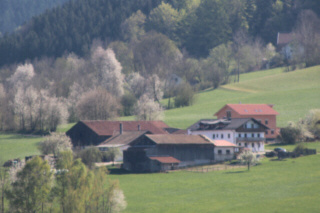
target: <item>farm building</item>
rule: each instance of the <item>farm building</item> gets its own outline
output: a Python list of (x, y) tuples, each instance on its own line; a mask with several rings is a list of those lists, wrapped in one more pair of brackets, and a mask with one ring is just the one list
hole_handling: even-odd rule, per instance
[[(209, 138), (213, 140), (225, 140), (239, 147), (246, 147), (250, 148), (254, 152), (264, 152), (265, 133), (269, 128), (263, 124), (255, 119), (251, 118), (230, 118), (228, 119), (204, 119), (197, 122), (188, 128), (188, 134), (193, 135), (204, 135)], [(238, 151), (237, 147), (235, 151)]]
[(263, 104), (227, 104), (217, 112), (216, 111), (215, 115), (218, 119), (231, 118), (253, 118), (258, 121), (262, 124), (269, 128), (265, 130), (265, 137), (267, 141), (274, 141), (279, 134), (279, 129), (277, 128), (276, 121), (276, 117), (279, 113), (273, 109), (273, 105)]
[(94, 146), (98, 145), (102, 143), (113, 136), (119, 134), (120, 130), (120, 124), (122, 124), (123, 131), (148, 131), (152, 134), (169, 134), (169, 131), (175, 131), (167, 125), (161, 121), (104, 121), (80, 121), (76, 124), (68, 131), (66, 133), (71, 139), (73, 146), (77, 146), (84, 147), (94, 145)]

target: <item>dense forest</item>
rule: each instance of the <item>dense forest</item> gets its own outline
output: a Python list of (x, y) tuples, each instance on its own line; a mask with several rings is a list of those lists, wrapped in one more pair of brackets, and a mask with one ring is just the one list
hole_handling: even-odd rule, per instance
[(47, 9), (50, 9), (56, 6), (61, 5), (68, 0), (2, 0), (0, 3), (0, 36), (6, 33), (10, 33), (18, 28), (23, 24), (28, 21), (34, 16), (38, 15), (42, 13)]
[(22, 62), (27, 59), (39, 58), (43, 56), (49, 56), (58, 57), (67, 52), (73, 52), (80, 56), (86, 55), (93, 40), (98, 39), (110, 41), (121, 40), (120, 26), (123, 21), (139, 9), (147, 18), (145, 26), (146, 31), (156, 31), (165, 35), (175, 42), (180, 50), (184, 49), (191, 55), (197, 58), (207, 56), (211, 48), (231, 40), (234, 34), (240, 29), (246, 30), (250, 36), (260, 38), (266, 43), (276, 43), (276, 35), (279, 31), (290, 32), (295, 25), (299, 12), (304, 9), (312, 9), (319, 15), (319, 1), (305, 0), (232, 0), (228, 1), (216, 0), (186, 0), (180, 1), (172, 0), (164, 1), (171, 5), (148, 17), (149, 12), (160, 4), (161, 0), (118, 1), (104, 0), (73, 0), (60, 7), (49, 10), (33, 19), (25, 25), (16, 33), (4, 36), (0, 41), (0, 66), (17, 62)]

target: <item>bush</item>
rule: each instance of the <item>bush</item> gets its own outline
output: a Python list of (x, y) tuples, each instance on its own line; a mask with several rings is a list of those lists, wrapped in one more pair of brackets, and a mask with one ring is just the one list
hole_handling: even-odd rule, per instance
[(125, 116), (129, 116), (133, 115), (134, 107), (135, 103), (136, 105), (137, 100), (135, 96), (131, 93), (126, 93), (121, 99), (121, 103), (123, 107), (123, 115)]
[(78, 153), (78, 157), (82, 159), (82, 162), (88, 166), (89, 168), (93, 168), (95, 162), (101, 162), (102, 156), (101, 152), (100, 151), (97, 147), (90, 147), (82, 150)]
[(304, 155), (307, 151), (307, 149), (304, 144), (301, 143), (299, 144), (295, 147), (294, 151), (293, 151), (296, 157), (301, 156), (299, 155)]
[(174, 100), (175, 104), (175, 107), (180, 107), (192, 105), (194, 100), (194, 92), (191, 86), (187, 83), (182, 83), (177, 89), (176, 96)]
[(280, 130), (280, 132), (282, 143), (289, 144), (295, 144), (299, 138), (301, 134), (301, 131), (298, 129), (294, 127), (285, 127)]

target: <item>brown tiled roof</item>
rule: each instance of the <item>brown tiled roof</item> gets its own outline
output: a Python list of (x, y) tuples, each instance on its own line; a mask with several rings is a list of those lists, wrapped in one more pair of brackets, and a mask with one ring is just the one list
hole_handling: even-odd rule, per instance
[(143, 131), (149, 131), (153, 134), (169, 134), (163, 129), (168, 127), (164, 122), (160, 121), (107, 121), (103, 120), (93, 121), (86, 120), (84, 121), (80, 121), (90, 128), (93, 131), (100, 136), (111, 136), (120, 131), (120, 123), (124, 124), (123, 125), (123, 131), (137, 131), (138, 129), (138, 125), (140, 125), (140, 130)]
[(284, 45), (290, 43), (292, 40), (293, 42), (294, 37), (292, 33), (281, 33), (279, 32), (277, 36), (277, 45)]
[(165, 135), (160, 134), (156, 135), (147, 135), (149, 134), (145, 135), (151, 140), (157, 144), (212, 144), (212, 141), (208, 138), (202, 135), (181, 135), (177, 134)]
[(124, 132), (121, 134), (119, 133), (113, 136), (100, 144), (98, 147), (108, 147), (120, 145), (128, 145), (133, 141), (143, 135), (147, 133), (151, 133), (148, 131), (130, 131), (128, 132)]
[(213, 143), (215, 146), (220, 147), (236, 147), (236, 145), (228, 141), (224, 140), (214, 140)]
[(236, 112), (240, 115), (275, 115), (280, 114), (272, 108), (271, 105), (265, 104), (227, 104), (226, 106), (221, 109), (216, 113), (214, 114), (216, 115), (223, 109), (227, 106), (234, 110)]
[(177, 159), (170, 156), (168, 157), (149, 157), (149, 159), (158, 161), (158, 162), (166, 164), (169, 163), (179, 163), (181, 162)]

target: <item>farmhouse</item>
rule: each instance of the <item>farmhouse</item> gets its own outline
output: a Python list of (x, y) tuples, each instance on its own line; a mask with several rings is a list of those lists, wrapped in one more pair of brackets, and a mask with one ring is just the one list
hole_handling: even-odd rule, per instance
[(92, 145), (96, 146), (104, 142), (111, 137), (119, 134), (120, 130), (120, 123), (122, 127), (122, 131), (148, 131), (152, 134), (170, 134), (168, 133), (174, 130), (167, 125), (161, 121), (109, 121), (101, 120), (99, 121), (80, 121), (76, 124), (68, 131), (66, 133), (71, 139), (73, 146), (79, 146), (84, 147)]
[(279, 113), (273, 109), (273, 105), (263, 104), (227, 104), (217, 112), (216, 111), (215, 115), (219, 119), (228, 118), (226, 119), (233, 118), (254, 118), (254, 119), (269, 128), (265, 130), (265, 137), (267, 141), (274, 141), (279, 134), (279, 130), (276, 125), (276, 117)]
[[(254, 152), (260, 152), (264, 151), (265, 133), (269, 128), (265, 125), (253, 118), (226, 118), (221, 119), (204, 119), (197, 122), (188, 128), (188, 135), (204, 135), (209, 138), (216, 141), (219, 140), (225, 140), (231, 143), (240, 147), (245, 147), (249, 148)], [(237, 147), (235, 151), (238, 151)]]

